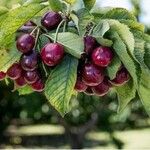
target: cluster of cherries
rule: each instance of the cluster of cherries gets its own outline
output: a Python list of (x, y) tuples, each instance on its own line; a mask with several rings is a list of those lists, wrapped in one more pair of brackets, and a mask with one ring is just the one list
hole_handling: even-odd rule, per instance
[[(0, 72), (0, 80), (3, 80), (6, 76), (13, 80), (14, 81), (16, 86), (18, 87), (22, 87), (26, 85), (30, 85), (34, 91), (41, 92), (44, 90), (44, 82), (42, 81), (40, 69), (38, 69), (38, 64), (40, 61), (38, 60), (42, 60), (44, 64), (51, 67), (55, 66), (60, 63), (60, 62), (63, 58), (64, 54), (64, 48), (61, 44), (57, 43), (47, 43), (41, 50), (40, 54), (35, 50), (36, 44), (36, 39), (34, 35), (33, 36), (31, 31), (31, 35), (27, 33), (22, 35), (17, 39), (16, 45), (17, 49), (22, 53), (22, 55), (19, 62), (15, 62), (7, 71), (6, 73), (2, 72)], [(41, 20), (41, 24), (48, 30), (50, 31), (57, 28), (57, 27), (62, 20), (62, 18), (60, 14), (55, 12), (48, 12), (43, 16)], [(30, 26), (37, 26), (31, 21), (23, 25), (27, 28)]]
[[(90, 36), (85, 36), (84, 38), (85, 52), (85, 56), (80, 61), (78, 68), (78, 75), (75, 87), (75, 90), (79, 92), (83, 92), (89, 95), (94, 95), (103, 96), (107, 94), (112, 86), (115, 85), (120, 86), (124, 84), (129, 80), (130, 76), (127, 70), (122, 66), (118, 71), (115, 79), (111, 80), (105, 75), (105, 69), (109, 66), (112, 61), (114, 56), (113, 49), (99, 45), (94, 37)], [(41, 77), (41, 74), (38, 63), (42, 60), (44, 64), (50, 67), (53, 67), (59, 64), (63, 58), (65, 53), (64, 51), (64, 47), (60, 44), (56, 42), (56, 43), (49, 42), (41, 49), (40, 54), (35, 50), (36, 44), (36, 38), (32, 33), (28, 33), (21, 35), (17, 40), (16, 44), (17, 48), (22, 54), (20, 61), (15, 63), (8, 69), (6, 73), (0, 71), (0, 80), (4, 79), (6, 76), (15, 81), (15, 85), (19, 87), (23, 87), (27, 84), (31, 86), (34, 91), (40, 92), (44, 90), (44, 83)], [(56, 29), (61, 22), (63, 18), (59, 13), (53, 12), (52, 11), (47, 13), (42, 17), (41, 22), (42, 26), (48, 31)], [(30, 21), (23, 26), (27, 26), (25, 27), (31, 26), (35, 26), (37, 25)]]
[(75, 86), (75, 90), (79, 92), (83, 92), (88, 95), (93, 95), (102, 96), (106, 95), (109, 91), (111, 87), (116, 86), (121, 86), (127, 82), (130, 78), (130, 76), (127, 70), (122, 66), (118, 71), (116, 75), (115, 79), (111, 80), (109, 78), (106, 74), (105, 76), (105, 70), (111, 63), (114, 57), (113, 49), (111, 49), (111, 48), (99, 45), (94, 37), (90, 36), (85, 36), (84, 38), (84, 42), (85, 48), (84, 50), (86, 54), (79, 64), (77, 81)]

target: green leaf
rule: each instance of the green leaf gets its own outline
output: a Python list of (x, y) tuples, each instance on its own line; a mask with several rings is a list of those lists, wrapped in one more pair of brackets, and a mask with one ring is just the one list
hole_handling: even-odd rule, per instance
[(1, 49), (0, 52), (0, 61), (1, 59), (0, 67), (0, 71), (2, 71), (6, 72), (7, 70), (12, 64), (20, 59), (21, 54), (17, 49), (15, 45), (11, 48), (9, 49)]
[(67, 3), (72, 5), (73, 4), (78, 0), (62, 0), (66, 2), (67, 2)]
[(80, 36), (84, 36), (86, 32), (87, 26), (90, 25), (88, 24), (92, 22), (94, 18), (87, 9), (80, 9), (77, 13), (77, 15), (79, 19), (79, 26)]
[(61, 4), (60, 0), (49, 0), (49, 4), (52, 10), (58, 12), (62, 10), (62, 2)]
[(97, 42), (101, 45), (105, 46), (110, 47), (114, 44), (113, 43), (111, 40), (106, 39), (102, 37), (100, 37), (92, 36), (96, 38)]
[(93, 8), (91, 11), (92, 14), (96, 17), (103, 19), (112, 19), (121, 20), (119, 19), (131, 20), (136, 21), (136, 17), (130, 12), (127, 10), (123, 8), (117, 8), (109, 7), (105, 7), (103, 8)]
[(118, 100), (119, 104), (118, 111), (119, 112), (123, 111), (130, 101), (135, 98), (136, 90), (133, 80), (130, 80), (130, 81), (125, 84), (125, 85), (118, 87), (116, 87), (116, 91), (118, 96)]
[(144, 32), (145, 28), (146, 27), (142, 24), (138, 22), (132, 20), (128, 20), (123, 19), (119, 20), (120, 22), (126, 25), (130, 28), (136, 30), (138, 30)]
[(9, 11), (6, 7), (0, 6), (0, 16), (4, 15), (5, 14)]
[(122, 40), (118, 33), (114, 32), (110, 34), (111, 37), (114, 42), (114, 43), (113, 47), (120, 60), (121, 60), (124, 65), (129, 72), (134, 81), (134, 82), (137, 87), (137, 76), (136, 67), (134, 62), (130, 55), (129, 55), (127, 51), (126, 46)]
[(147, 71), (143, 69), (142, 72), (141, 79), (138, 92), (140, 98), (148, 114), (150, 115), (150, 98), (149, 100), (150, 96), (150, 75), (148, 71), (147, 73)]
[(76, 15), (72, 13), (71, 12), (70, 16), (74, 23), (75, 23), (76, 27), (78, 30), (78, 32), (80, 32), (79, 29), (79, 18), (76, 16), (78, 15)]
[(100, 37), (98, 36), (103, 37), (106, 32), (109, 31), (110, 27), (108, 22), (104, 20), (105, 21), (100, 21), (94, 29), (93, 32), (93, 36), (95, 36)]
[(122, 64), (118, 56), (116, 54), (115, 57), (114, 57), (112, 62), (106, 69), (106, 71), (108, 76), (111, 80), (115, 78), (118, 71)]
[(62, 116), (63, 116), (69, 111), (70, 111), (69, 105), (71, 97), (73, 93), (76, 80), (77, 76), (77, 72), (78, 60), (75, 58), (69, 55), (68, 55), (64, 58), (63, 62), (54, 69), (48, 79), (46, 83), (45, 92), (45, 94), (47, 98), (51, 104), (51, 105), (55, 107), (55, 109), (59, 111)]
[(26, 95), (30, 94), (34, 92), (31, 87), (27, 85), (27, 86), (17, 89), (17, 90), (19, 93), (19, 95)]
[(38, 4), (31, 4), (27, 6), (22, 6), (18, 8), (10, 10), (7, 14), (7, 17), (3, 20), (2, 21), (0, 27), (0, 46), (1, 48), (6, 47), (10, 44), (10, 40), (11, 41), (14, 34), (17, 30), (19, 28), (26, 22), (29, 20), (45, 7), (44, 5)]
[(147, 66), (149, 69), (150, 71), (150, 43), (146, 43), (145, 46), (145, 50), (144, 61)]
[[(64, 33), (59, 33), (58, 36), (58, 43), (62, 44), (65, 48), (66, 52), (78, 58), (80, 58), (82, 53), (84, 52), (84, 44), (83, 39), (76, 34), (70, 32), (66, 32)], [(55, 34), (49, 34), (49, 37), (54, 40), (55, 38)]]
[(134, 53), (134, 48), (135, 44), (134, 46), (135, 43), (133, 34), (131, 33), (129, 28), (125, 25), (120, 23), (120, 22), (116, 20), (110, 20), (112, 19), (108, 20), (107, 20), (110, 26), (110, 30), (118, 33), (121, 39), (127, 48), (128, 53), (136, 60)]
[(92, 9), (95, 4), (96, 0), (83, 0), (85, 7), (86, 8), (90, 10)]
[(28, 0), (22, 5), (25, 6), (29, 6), (27, 5), (32, 4), (45, 2), (48, 0)]

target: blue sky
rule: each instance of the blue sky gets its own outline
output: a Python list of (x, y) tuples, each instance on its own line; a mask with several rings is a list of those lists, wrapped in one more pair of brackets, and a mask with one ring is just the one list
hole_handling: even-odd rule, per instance
[[(106, 6), (121, 7), (126, 8), (130, 10), (132, 9), (132, 7), (129, 1), (130, 0), (97, 0), (97, 4), (103, 6), (101, 7)], [(143, 13), (141, 17), (141, 22), (146, 23), (144, 24), (150, 25), (150, 9), (149, 11), (150, 7), (150, 0), (142, 0), (142, 4), (141, 4), (143, 9)]]

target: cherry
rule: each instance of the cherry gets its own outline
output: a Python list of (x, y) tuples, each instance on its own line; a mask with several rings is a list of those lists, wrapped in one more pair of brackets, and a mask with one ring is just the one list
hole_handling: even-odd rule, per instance
[(33, 21), (29, 21), (25, 23), (24, 26), (36, 26), (36, 25)]
[(36, 82), (39, 78), (39, 75), (37, 71), (29, 71), (25, 72), (24, 76), (25, 80), (28, 84), (32, 84)]
[(79, 92), (83, 92), (87, 89), (87, 85), (81, 80), (81, 77), (78, 77), (75, 85), (75, 90)]
[(88, 87), (84, 93), (87, 95), (92, 95), (90, 96), (94, 95), (94, 93), (91, 88), (92, 87)]
[(129, 81), (130, 77), (130, 76), (126, 68), (122, 67), (117, 73), (116, 78), (111, 81), (110, 82), (115, 85), (118, 86), (124, 85), (125, 83)]
[(35, 43), (35, 39), (32, 35), (28, 34), (24, 34), (18, 38), (17, 43), (16, 45), (18, 50), (23, 53), (27, 53), (31, 51), (32, 51), (32, 50), (34, 47)]
[(86, 85), (91, 86), (95, 86), (99, 84), (103, 81), (104, 77), (103, 69), (102, 68), (98, 68), (98, 67), (91, 63), (86, 63), (83, 67), (82, 71), (82, 75), (83, 81)]
[(59, 24), (62, 20), (62, 18), (60, 14), (56, 12), (51, 12), (53, 11), (46, 13), (41, 20), (41, 23), (47, 30), (51, 30), (56, 29)]
[(27, 71), (32, 71), (36, 69), (38, 64), (38, 54), (34, 51), (30, 52), (32, 53), (23, 54), (20, 60), (21, 65), (24, 70)]
[(92, 56), (92, 60), (95, 65), (102, 67), (107, 67), (111, 62), (113, 58), (113, 54), (112, 50), (108, 47), (105, 47), (101, 46), (97, 48), (93, 51)]
[(19, 78), (20, 78), (22, 71), (22, 69), (19, 63), (14, 63), (7, 71), (7, 75), (10, 79), (15, 80)]
[(31, 86), (34, 91), (41, 92), (43, 91), (45, 87), (44, 84), (40, 78), (39, 81), (38, 79), (35, 83), (34, 82)]
[(6, 73), (2, 71), (0, 71), (0, 80), (1, 82), (4, 78), (5, 80), (6, 74)]
[(105, 78), (102, 83), (101, 82), (98, 86), (92, 87), (92, 91), (97, 95), (99, 96), (103, 96), (107, 94), (108, 93), (110, 88), (110, 84), (107, 79), (108, 78)]
[(15, 80), (16, 85), (19, 87), (24, 87), (26, 84), (26, 82), (23, 75), (22, 76)]
[(41, 57), (44, 63), (49, 66), (54, 66), (58, 64), (59, 64), (62, 59), (64, 55), (64, 49), (62, 45), (58, 43), (49, 43), (47, 44), (42, 48), (41, 53)]
[(84, 50), (89, 56), (96, 47), (97, 45), (97, 42), (95, 38), (91, 36), (87, 36), (85, 37), (84, 38), (84, 46), (85, 46)]

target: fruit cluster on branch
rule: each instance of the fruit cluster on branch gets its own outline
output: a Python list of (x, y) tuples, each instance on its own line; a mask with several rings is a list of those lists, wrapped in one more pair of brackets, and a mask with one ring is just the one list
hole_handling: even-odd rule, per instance
[[(34, 27), (34, 30), (30, 34), (26, 33), (17, 38), (16, 45), (17, 49), (22, 53), (22, 55), (19, 62), (15, 62), (6, 72), (8, 73), (0, 72), (0, 80), (4, 79), (6, 76), (15, 81), (15, 87), (23, 87), (28, 84), (34, 91), (41, 92), (44, 90), (44, 82), (42, 79), (42, 75), (40, 70), (41, 69), (37, 67), (41, 60), (45, 65), (50, 67), (54, 67), (59, 64), (62, 60), (65, 54), (64, 48), (61, 44), (56, 41), (52, 42), (51, 41), (44, 46), (39, 53), (36, 51), (37, 39), (39, 35), (33, 34), (37, 29), (36, 23), (30, 21), (23, 25), (26, 27)], [(130, 78), (128, 71), (126, 70), (124, 66), (121, 66), (115, 78), (111, 81), (105, 73), (106, 68), (110, 65), (114, 57), (113, 49), (110, 47), (103, 46), (98, 43), (95, 38), (90, 35), (86, 35), (83, 40), (84, 42), (84, 53), (79, 61), (78, 72), (77, 80), (75, 86), (75, 90), (78, 92), (83, 92), (88, 95), (94, 95), (103, 96), (107, 94), (113, 85), (117, 86), (121, 86), (125, 84)], [(58, 13), (52, 11), (47, 13), (42, 17), (41, 22), (42, 25), (46, 30), (51, 31), (57, 28), (63, 20), (62, 16)]]
[(113, 49), (110, 47), (106, 47), (98, 44), (98, 43), (94, 37), (90, 36), (85, 36), (84, 39), (84, 43), (85, 47), (84, 52), (85, 50), (85, 54), (80, 62), (78, 69), (78, 76), (77, 81), (75, 87), (76, 91), (81, 92), (83, 92), (88, 95), (94, 95), (103, 96), (107, 94), (112, 86), (114, 85), (117, 86), (121, 86), (125, 84), (130, 78), (130, 76), (128, 72), (123, 65), (118, 71), (116, 76), (117, 77), (112, 80), (110, 80), (108, 76), (105, 73), (106, 68), (110, 65), (114, 57)]

